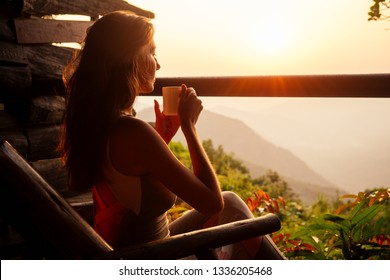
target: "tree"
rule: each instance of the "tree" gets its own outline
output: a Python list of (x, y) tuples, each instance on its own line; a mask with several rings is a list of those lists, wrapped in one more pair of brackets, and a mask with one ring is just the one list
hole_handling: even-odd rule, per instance
[(169, 147), (181, 163), (183, 163), (187, 168), (191, 169), (192, 167), (192, 165), (190, 155), (187, 148), (183, 146), (184, 145), (180, 142), (171, 141), (169, 144)]
[(217, 174), (222, 175), (226, 175), (232, 171), (236, 171), (243, 174), (249, 174), (249, 171), (245, 165), (239, 160), (235, 158), (233, 154), (229, 154), (225, 152), (222, 146), (220, 145), (215, 149), (211, 139), (203, 140), (202, 144), (212, 164), (215, 169)]
[(300, 201), (296, 195), (288, 185), (286, 181), (275, 171), (271, 170), (267, 170), (265, 174), (253, 180), (253, 184), (257, 185), (259, 189), (261, 189), (266, 192), (272, 197), (278, 197), (280, 196), (287, 200), (292, 201)]
[(252, 180), (247, 167), (231, 153), (226, 153), (220, 144), (216, 149), (214, 146), (212, 140), (209, 139), (202, 142), (202, 144), (217, 174), (221, 187), (222, 191), (232, 191), (239, 195), (244, 201), (258, 189), (252, 184)]
[(390, 15), (388, 14), (383, 14), (384, 11), (389, 12), (390, 6), (390, 0), (372, 0), (373, 3), (368, 14), (369, 16), (368, 20), (370, 21), (373, 20), (383, 20), (390, 19)]

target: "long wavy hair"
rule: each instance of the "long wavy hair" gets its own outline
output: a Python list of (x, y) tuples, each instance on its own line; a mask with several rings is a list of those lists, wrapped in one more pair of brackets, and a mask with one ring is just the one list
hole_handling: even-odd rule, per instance
[(69, 188), (73, 190), (84, 190), (90, 188), (102, 178), (102, 167), (107, 153), (107, 142), (111, 128), (124, 110), (129, 110), (140, 90), (145, 69), (143, 47), (147, 45), (152, 41), (154, 33), (154, 27), (148, 18), (135, 15), (127, 11), (117, 11), (105, 15), (94, 23), (88, 30), (85, 40), (80, 51), (76, 53), (74, 59), (66, 68), (63, 75), (67, 98), (66, 109), (60, 143), (58, 148), (68, 172)]

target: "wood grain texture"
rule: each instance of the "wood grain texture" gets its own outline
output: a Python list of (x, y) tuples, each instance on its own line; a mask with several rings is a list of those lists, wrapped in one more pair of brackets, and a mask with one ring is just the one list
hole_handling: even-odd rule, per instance
[(52, 43), (75, 42), (81, 43), (85, 36), (87, 28), (88, 28), (94, 23), (90, 21), (76, 21), (56, 20), (34, 19), (14, 19), (17, 42), (20, 44)]
[(62, 73), (65, 67), (72, 59), (74, 51), (73, 49), (59, 47), (48, 44), (39, 44), (37, 45), (29, 45), (23, 46), (30, 66), (33, 79), (56, 80), (60, 80), (62, 76)]
[(125, 1), (119, 0), (76, 0), (72, 1), (52, 0), (24, 0), (21, 13), (28, 14), (39, 16), (58, 14), (75, 14), (91, 16), (103, 15), (109, 12), (117, 10), (129, 10), (139, 15), (145, 16), (150, 18), (154, 18), (154, 13), (151, 12), (130, 4)]
[(30, 114), (28, 122), (28, 125), (33, 125), (62, 124), (63, 116), (65, 112), (65, 97), (57, 95), (53, 95), (51, 96), (38, 96), (31, 99), (30, 108)]

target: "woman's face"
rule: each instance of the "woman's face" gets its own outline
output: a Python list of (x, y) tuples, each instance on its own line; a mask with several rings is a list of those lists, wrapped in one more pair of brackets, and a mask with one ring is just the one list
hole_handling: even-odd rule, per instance
[(152, 40), (149, 44), (145, 46), (143, 51), (142, 51), (144, 58), (143, 57), (145, 70), (141, 79), (142, 82), (141, 87), (141, 93), (149, 93), (153, 91), (154, 89), (154, 85), (156, 77), (156, 71), (160, 69), (160, 65), (157, 60), (155, 50), (156, 52), (156, 46), (154, 40)]

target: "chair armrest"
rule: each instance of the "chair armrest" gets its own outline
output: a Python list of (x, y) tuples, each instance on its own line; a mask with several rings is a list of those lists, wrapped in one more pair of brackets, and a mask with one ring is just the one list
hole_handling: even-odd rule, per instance
[(24, 238), (32, 243), (38, 248), (37, 251), (43, 250), (42, 254), (56, 254), (54, 258), (63, 258), (67, 259), (82, 258), (87, 258), (105, 252), (113, 250), (75, 210), (70, 206), (68, 202), (53, 189), (20, 155), (8, 142), (0, 140), (0, 213)]
[(281, 228), (281, 224), (279, 218), (274, 214), (268, 214), (261, 217), (248, 219), (186, 233), (159, 240), (141, 244), (119, 249), (96, 256), (96, 259), (173, 259), (179, 259), (211, 248), (215, 248), (234, 243), (244, 240), (274, 232)]

